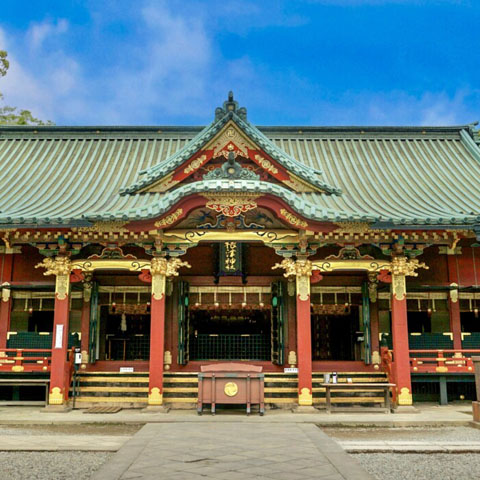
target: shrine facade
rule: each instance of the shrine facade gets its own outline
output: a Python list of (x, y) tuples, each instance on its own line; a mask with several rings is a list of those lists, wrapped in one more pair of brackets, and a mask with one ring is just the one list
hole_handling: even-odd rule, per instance
[[(275, 405), (319, 406), (323, 403), (325, 374), (335, 375), (349, 383), (383, 380), (395, 384), (392, 393), (395, 403), (403, 407), (438, 394), (442, 402), (461, 397), (474, 399), (472, 355), (480, 354), (480, 180), (480, 139), (474, 125), (451, 127), (255, 127), (230, 93), (208, 127), (0, 127), (0, 378), (47, 378), (49, 405), (64, 405), (69, 401), (72, 367), (68, 351), (80, 347), (82, 358), (78, 406), (101, 403), (147, 405), (181, 404), (195, 406), (197, 373), (202, 365), (220, 362), (244, 362), (262, 366), (267, 375), (266, 402)], [(338, 403), (375, 403), (375, 397), (360, 390)], [(114, 377), (115, 387), (100, 383)], [(120, 372), (133, 383), (119, 379)]]

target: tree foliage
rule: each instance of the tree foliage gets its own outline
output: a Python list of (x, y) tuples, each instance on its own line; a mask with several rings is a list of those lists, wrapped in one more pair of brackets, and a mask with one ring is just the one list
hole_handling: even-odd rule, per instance
[[(0, 125), (53, 125), (54, 123), (50, 121), (43, 121), (37, 118), (35, 118), (29, 110), (21, 109), (6, 105), (0, 106)], [(8, 54), (5, 50), (0, 50), (0, 78), (5, 76), (7, 74), (10, 64), (7, 58)], [(3, 102), (4, 98), (3, 94), (0, 91), (0, 101)]]

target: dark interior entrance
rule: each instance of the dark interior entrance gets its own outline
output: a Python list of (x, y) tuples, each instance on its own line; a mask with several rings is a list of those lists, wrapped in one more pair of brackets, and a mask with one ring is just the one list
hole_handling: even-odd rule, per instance
[(312, 360), (336, 360), (349, 361), (360, 359), (359, 345), (356, 340), (358, 335), (359, 319), (359, 311), (357, 306), (351, 306), (345, 314), (339, 315), (312, 314)]
[(189, 354), (190, 360), (271, 360), (271, 331), (270, 310), (258, 309), (224, 310), (222, 309), (206, 310), (194, 310), (190, 312), (189, 325)]
[(150, 314), (137, 314), (111, 313), (108, 306), (101, 306), (100, 336), (100, 358), (107, 360), (149, 360), (150, 331)]

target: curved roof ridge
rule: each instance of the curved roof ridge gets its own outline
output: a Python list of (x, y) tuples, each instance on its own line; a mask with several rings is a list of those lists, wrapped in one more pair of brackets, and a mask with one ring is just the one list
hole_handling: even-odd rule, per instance
[(204, 180), (183, 185), (174, 190), (165, 193), (161, 201), (154, 201), (141, 207), (125, 211), (109, 212), (94, 212), (82, 215), (83, 219), (94, 221), (100, 220), (127, 219), (133, 220), (144, 219), (146, 215), (155, 217), (164, 214), (178, 201), (188, 195), (197, 193), (220, 194), (235, 192), (243, 192), (261, 195), (272, 194), (282, 199), (296, 212), (306, 218), (315, 221), (355, 221), (374, 222), (381, 219), (372, 212), (347, 212), (323, 207), (310, 202), (300, 197), (294, 192), (276, 184), (258, 180), (216, 180)]

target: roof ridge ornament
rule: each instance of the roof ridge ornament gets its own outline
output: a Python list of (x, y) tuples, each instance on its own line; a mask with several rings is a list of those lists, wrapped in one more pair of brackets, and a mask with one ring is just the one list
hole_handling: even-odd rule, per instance
[(235, 156), (236, 156), (234, 151), (229, 151), (227, 159), (220, 168), (216, 168), (204, 175), (203, 180), (217, 180), (221, 179), (236, 180), (259, 180), (260, 176), (253, 171), (243, 167), (235, 160)]
[(239, 107), (238, 102), (234, 100), (234, 95), (232, 91), (229, 91), (228, 95), (228, 99), (223, 103), (223, 107), (217, 107), (215, 110), (215, 122), (219, 121), (226, 115), (230, 112), (234, 112), (243, 120), (247, 120), (247, 109), (244, 107)]

